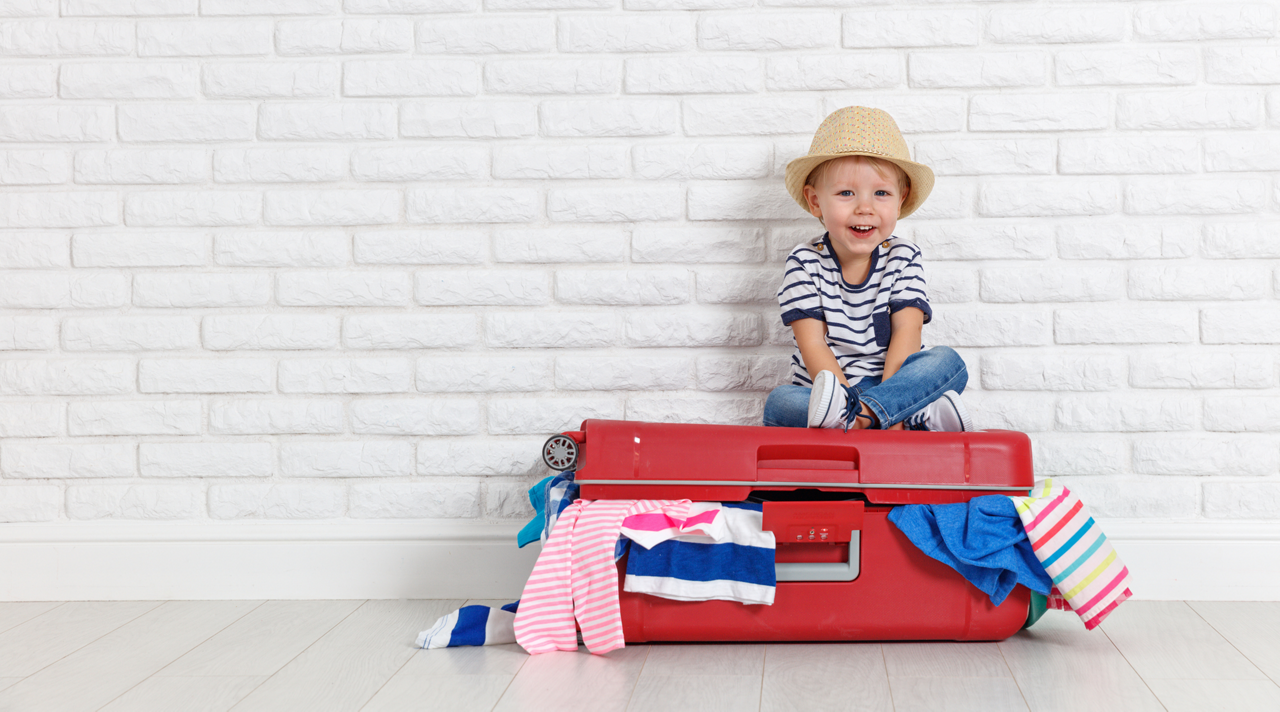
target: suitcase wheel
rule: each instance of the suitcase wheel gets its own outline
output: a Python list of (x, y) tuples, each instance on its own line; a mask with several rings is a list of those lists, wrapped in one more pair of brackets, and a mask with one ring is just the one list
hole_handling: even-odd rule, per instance
[(546, 441), (542, 450), (543, 460), (552, 470), (563, 471), (571, 470), (576, 464), (578, 453), (577, 443), (572, 439), (564, 435), (554, 435)]

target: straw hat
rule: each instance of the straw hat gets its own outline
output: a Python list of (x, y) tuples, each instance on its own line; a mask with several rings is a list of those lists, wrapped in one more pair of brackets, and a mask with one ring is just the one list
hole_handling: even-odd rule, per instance
[(934, 184), (934, 172), (925, 165), (911, 161), (907, 146), (893, 118), (884, 110), (859, 106), (840, 108), (828, 116), (816, 131), (808, 154), (788, 163), (785, 175), (785, 184), (788, 191), (800, 206), (809, 212), (803, 189), (809, 174), (821, 163), (837, 157), (860, 155), (883, 159), (901, 167), (910, 178), (910, 194), (901, 208), (899, 218), (905, 217), (917, 209), (929, 195)]

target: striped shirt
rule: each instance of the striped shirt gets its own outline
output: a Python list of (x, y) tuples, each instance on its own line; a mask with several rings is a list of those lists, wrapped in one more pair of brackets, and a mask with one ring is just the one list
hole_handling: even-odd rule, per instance
[[(846, 282), (828, 234), (798, 246), (787, 257), (784, 276), (778, 294), (782, 322), (787, 325), (802, 318), (815, 318), (827, 324), (826, 341), (849, 381), (853, 382), (867, 376), (879, 376), (882, 372), (890, 338), (891, 314), (907, 307), (918, 307), (924, 314), (924, 323), (931, 321), (932, 312), (927, 297), (920, 250), (914, 245), (896, 236), (884, 241), (873, 251), (866, 279), (860, 285)], [(812, 382), (797, 346), (792, 357), (791, 383), (810, 387)]]

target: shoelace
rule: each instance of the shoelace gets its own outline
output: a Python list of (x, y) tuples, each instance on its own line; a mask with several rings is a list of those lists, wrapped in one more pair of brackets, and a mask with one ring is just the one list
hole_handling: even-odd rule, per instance
[[(838, 387), (846, 388), (847, 395), (844, 416), (843, 414), (844, 428), (843, 432), (847, 433), (852, 422), (859, 418), (863, 418), (868, 420), (868, 425), (875, 421), (870, 417), (861, 413), (861, 401), (855, 397), (852, 388), (837, 383)], [(854, 413), (856, 407), (858, 412)]]
[(905, 427), (910, 430), (929, 430), (925, 422), (927, 417), (927, 407), (923, 409), (905, 419)]

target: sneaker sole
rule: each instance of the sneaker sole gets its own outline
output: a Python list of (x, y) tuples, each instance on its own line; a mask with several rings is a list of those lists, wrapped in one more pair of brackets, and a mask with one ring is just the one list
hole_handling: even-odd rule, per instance
[[(808, 410), (808, 416), (807, 427), (814, 428), (819, 427), (829, 412), (832, 400), (832, 389), (828, 383), (832, 375), (828, 372), (822, 370), (814, 380)], [(817, 415), (820, 410), (821, 414)]]
[(959, 394), (953, 391), (947, 391), (943, 395), (956, 412), (961, 421), (963, 432), (970, 432), (974, 429), (972, 420), (966, 408), (960, 399)]

